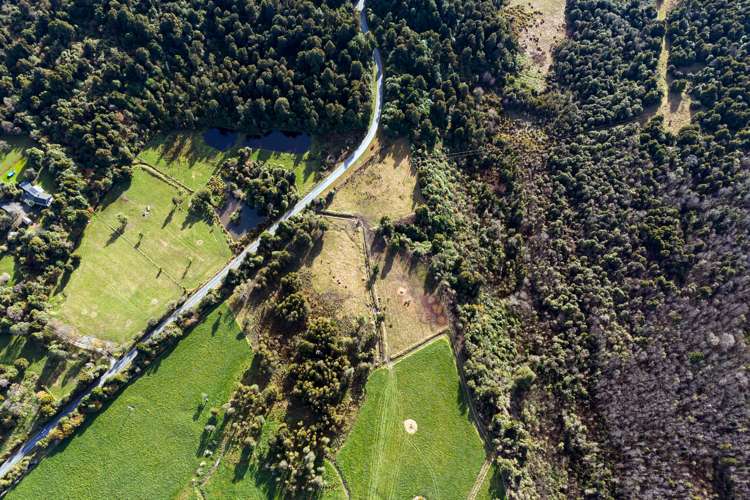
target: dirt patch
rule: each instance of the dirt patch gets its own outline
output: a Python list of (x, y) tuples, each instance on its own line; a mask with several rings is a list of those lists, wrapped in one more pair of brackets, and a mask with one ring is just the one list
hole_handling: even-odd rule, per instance
[[(662, 47), (657, 65), (659, 85), (663, 93), (662, 101), (656, 110), (646, 114), (646, 120), (655, 113), (664, 116), (664, 127), (673, 133), (677, 133), (682, 127), (689, 125), (692, 119), (691, 102), (690, 96), (686, 93), (673, 90), (671, 86), (673, 80), (667, 71), (669, 55), (671, 48), (665, 36), (662, 42)], [(677, 0), (663, 0), (657, 3), (657, 19), (664, 20)]]
[(363, 230), (356, 220), (326, 218), (329, 227), (324, 235), (320, 251), (308, 257), (305, 264), (311, 275), (311, 285), (315, 292), (337, 306), (338, 314), (351, 317), (366, 316), (370, 315), (372, 310), (367, 287), (367, 275), (365, 263)]
[(394, 356), (439, 333), (448, 327), (448, 319), (445, 309), (436, 294), (428, 290), (426, 283), (426, 269), (423, 264), (412, 262), (403, 256), (371, 247), (372, 261), (378, 272), (375, 284), (381, 309), (384, 313), (388, 351), (390, 356)]

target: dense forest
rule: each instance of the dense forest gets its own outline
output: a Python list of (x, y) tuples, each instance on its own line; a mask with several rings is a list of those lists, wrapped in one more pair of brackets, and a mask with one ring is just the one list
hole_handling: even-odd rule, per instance
[[(727, 2), (683, 2), (663, 22), (656, 21), (656, 10), (649, 2), (567, 1), (568, 39), (558, 46), (546, 96), (516, 88), (507, 91), (530, 112), (530, 121), (503, 120), (499, 101), (486, 94), (478, 100), (483, 130), (442, 157), (423, 149), (418, 174), (425, 203), (412, 224), (400, 225), (384, 220), (379, 231), (392, 245), (429, 258), (433, 280), (456, 300), (464, 373), (493, 439), (498, 469), (510, 497), (743, 497), (749, 495), (747, 370), (748, 188), (748, 31), (747, 4)], [(671, 44), (669, 73), (695, 98), (693, 123), (675, 135), (665, 132), (660, 116), (642, 125), (649, 109), (662, 98), (657, 84), (656, 63), (665, 31)]]

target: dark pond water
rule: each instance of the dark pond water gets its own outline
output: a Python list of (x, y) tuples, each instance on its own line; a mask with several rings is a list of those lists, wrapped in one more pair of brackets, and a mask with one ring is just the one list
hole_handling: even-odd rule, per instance
[[(286, 132), (278, 130), (275, 130), (263, 136), (248, 136), (241, 143), (242, 146), (249, 147), (255, 149), (262, 149), (270, 151), (297, 154), (303, 154), (309, 150), (312, 142), (311, 136), (307, 134)], [(241, 133), (221, 128), (212, 128), (205, 131), (203, 135), (204, 141), (211, 147), (221, 151), (225, 151), (235, 146), (240, 138)]]
[(256, 149), (263, 149), (278, 152), (301, 154), (309, 150), (312, 141), (310, 136), (307, 134), (285, 132), (276, 130), (269, 133), (261, 137), (247, 137), (241, 145)]
[[(231, 195), (230, 192), (228, 201), (221, 211), (220, 215), (220, 219), (225, 228), (233, 235), (237, 239), (266, 221), (267, 217), (260, 215), (254, 207), (252, 207)], [(238, 221), (232, 222), (230, 217), (239, 210), (240, 216)]]
[(216, 128), (212, 128), (205, 131), (203, 135), (203, 138), (207, 145), (220, 151), (225, 151), (231, 149), (236, 143), (239, 137), (239, 133), (224, 129)]

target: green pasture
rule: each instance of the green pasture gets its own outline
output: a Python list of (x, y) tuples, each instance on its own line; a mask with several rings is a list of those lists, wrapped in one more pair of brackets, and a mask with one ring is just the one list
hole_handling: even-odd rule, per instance
[[(187, 336), (181, 340), (174, 350), (146, 370), (145, 374), (130, 385), (107, 407), (75, 434), (73, 438), (57, 448), (46, 458), (8, 495), (8, 499), (28, 499), (51, 498), (59, 499), (146, 498), (163, 499), (176, 497), (188, 485), (201, 461), (213, 462), (202, 453), (209, 436), (204, 432), (212, 407), (219, 407), (227, 401), (239, 377), (250, 364), (252, 356), (246, 341), (228, 307), (222, 306), (213, 312)], [(208, 402), (202, 402), (204, 393)]]
[[(353, 498), (410, 499), (420, 496), (430, 499), (452, 499), (465, 498), (470, 491), (485, 459), (483, 445), (471, 419), (465, 396), (461, 389), (455, 363), (449, 342), (444, 336), (388, 367), (380, 368), (371, 374), (366, 386), (366, 397), (353, 428), (336, 458)], [(404, 423), (407, 419), (416, 421), (417, 429), (413, 434), (407, 433)]]
[[(26, 165), (27, 159), (24, 153), (26, 149), (30, 147), (32, 143), (28, 138), (13, 136), (11, 137), (0, 137), (0, 139), (10, 145), (10, 150), (4, 153), (0, 153), (0, 183), (9, 184), (16, 184)], [(8, 179), (8, 172), (16, 172), (13, 176)]]
[[(226, 263), (232, 256), (225, 234), (219, 225), (210, 220), (191, 218), (188, 212), (189, 199), (176, 188), (136, 167), (130, 182), (113, 188), (85, 230), (82, 241), (76, 252), (81, 258), (80, 266), (62, 280), (62, 289), (54, 299), (54, 315), (63, 322), (75, 328), (79, 334), (117, 342), (128, 341), (145, 328), (149, 319), (158, 317), (165, 311), (167, 302), (180, 298), (184, 290), (193, 289), (208, 279)], [(123, 233), (118, 232), (120, 214), (128, 219)], [(176, 208), (171, 199), (178, 195), (185, 197), (182, 206)]]

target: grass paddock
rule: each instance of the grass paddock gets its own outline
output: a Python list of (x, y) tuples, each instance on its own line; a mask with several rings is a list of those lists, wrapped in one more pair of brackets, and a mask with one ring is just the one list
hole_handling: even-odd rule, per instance
[[(366, 386), (366, 397), (356, 421), (336, 459), (354, 498), (409, 499), (420, 496), (430, 499), (449, 499), (466, 498), (485, 459), (483, 444), (470, 418), (470, 413), (458, 379), (458, 374), (450, 345), (446, 337), (441, 337), (391, 366), (380, 368), (371, 374)], [(405, 421), (409, 419), (416, 422), (417, 430), (412, 435), (406, 431)]]
[[(175, 209), (171, 199), (180, 192), (176, 188), (139, 168), (134, 170), (130, 184), (114, 187), (103, 204), (104, 208), (97, 212), (85, 230), (81, 243), (76, 252), (81, 258), (81, 265), (71, 273), (61, 292), (54, 298), (56, 318), (75, 329), (78, 334), (115, 342), (125, 342), (144, 329), (149, 319), (159, 317), (165, 310), (168, 302), (179, 298), (185, 289), (190, 290), (206, 280), (231, 258), (232, 253), (223, 230), (211, 221), (191, 219), (187, 209), (190, 200), (185, 200), (182, 208)], [(128, 218), (128, 223), (122, 235), (115, 231), (120, 213)]]
[[(170, 354), (153, 364), (142, 377), (123, 390), (111, 404), (44, 460), (7, 496), (11, 499), (32, 499), (173, 498), (188, 484), (200, 461), (212, 461), (201, 454), (206, 438), (204, 431), (211, 407), (219, 407), (227, 401), (234, 386), (252, 359), (251, 351), (232, 314), (226, 306), (220, 306), (180, 342)], [(208, 402), (203, 403), (202, 394), (207, 394)]]

